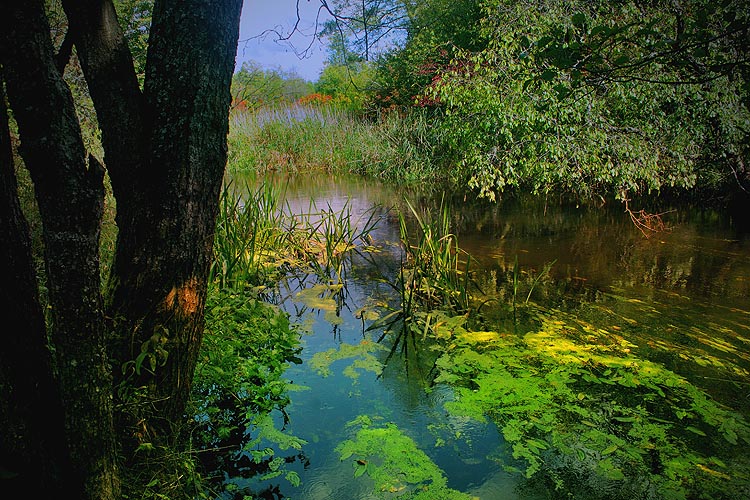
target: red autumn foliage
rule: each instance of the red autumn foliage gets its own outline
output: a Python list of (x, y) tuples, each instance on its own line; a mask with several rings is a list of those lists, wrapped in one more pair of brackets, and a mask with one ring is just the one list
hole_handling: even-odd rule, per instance
[(246, 111), (248, 107), (247, 102), (245, 99), (241, 99), (233, 98), (231, 108), (237, 110), (242, 111)]

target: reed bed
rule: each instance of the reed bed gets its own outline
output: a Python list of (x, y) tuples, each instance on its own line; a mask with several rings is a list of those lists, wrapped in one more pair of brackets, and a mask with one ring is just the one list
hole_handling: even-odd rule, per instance
[(441, 173), (440, 162), (443, 141), (428, 114), (412, 113), (406, 116), (394, 112), (383, 114), (375, 118), (366, 118), (332, 105), (296, 105), (263, 109), (233, 113), (230, 120), (229, 149), (229, 169), (235, 171), (264, 173), (271, 171), (293, 172), (318, 171), (358, 174), (398, 183), (435, 182), (447, 178)]
[(284, 202), (285, 189), (264, 182), (256, 187), (227, 183), (222, 191), (214, 245), (214, 260), (211, 267), (210, 279), (221, 288), (238, 288), (268, 285), (285, 273), (297, 270), (314, 275), (324, 283), (343, 283), (348, 257), (361, 247), (370, 243), (369, 235), (376, 225), (376, 206), (355, 219), (348, 201), (341, 209), (335, 210), (329, 205), (321, 209), (312, 200), (306, 212), (296, 213)]

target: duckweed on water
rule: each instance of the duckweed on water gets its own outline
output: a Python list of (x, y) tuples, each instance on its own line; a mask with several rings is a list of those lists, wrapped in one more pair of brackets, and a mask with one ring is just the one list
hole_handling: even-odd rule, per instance
[(451, 332), (442, 332), (442, 336), (449, 339), (446, 353), (437, 360), (438, 377), (435, 382), (451, 384), (456, 389), (456, 400), (445, 404), (450, 412), (479, 419), (489, 418), (495, 422), (513, 451), (503, 465), (508, 470), (520, 472), (532, 481), (542, 481), (559, 498), (613, 499), (622, 498), (662, 499), (709, 498), (744, 498), (750, 491), (750, 479), (747, 458), (742, 455), (741, 445), (750, 443), (750, 428), (742, 416), (719, 405), (685, 379), (660, 365), (633, 356), (626, 341), (605, 345), (581, 344), (575, 341), (576, 327), (549, 317), (543, 317), (541, 328), (522, 337), (494, 332), (471, 332), (454, 324)]

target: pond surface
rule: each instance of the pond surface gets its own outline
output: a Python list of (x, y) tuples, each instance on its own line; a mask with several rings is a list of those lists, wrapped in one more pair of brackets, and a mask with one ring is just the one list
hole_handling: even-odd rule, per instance
[[(528, 298), (535, 308), (615, 334), (640, 358), (656, 362), (690, 381), (725, 406), (750, 417), (750, 238), (730, 216), (699, 209), (681, 209), (663, 214), (668, 230), (645, 237), (618, 203), (595, 208), (558, 205), (537, 200), (511, 201), (490, 205), (460, 199), (452, 204), (452, 225), (462, 249), (472, 257), (475, 280), (482, 289), (493, 289), (501, 300), (492, 302), (486, 313), (502, 329), (521, 336), (530, 326), (510, 312), (507, 288), (514, 272), (526, 280), (520, 300)], [(370, 234), (380, 252), (353, 256), (346, 267), (344, 291), (335, 311), (318, 310), (298, 292), (317, 283), (302, 276), (285, 281), (274, 300), (304, 327), (302, 364), (289, 366), (285, 377), (306, 389), (291, 394), (286, 431), (306, 441), (300, 454), (288, 460), (288, 468), (300, 474), (299, 487), (278, 479), (268, 484), (236, 482), (257, 492), (268, 486), (274, 491), (263, 498), (292, 498), (296, 500), (352, 500), (397, 497), (400, 491), (374, 491), (363, 460), (343, 459), (337, 447), (354, 436), (364, 415), (375, 428), (391, 423), (443, 472), (449, 488), (482, 499), (520, 499), (549, 498), (540, 488), (523, 488), (524, 475), (505, 471), (499, 464), (510, 452), (501, 432), (491, 423), (453, 414), (443, 406), (456, 397), (452, 388), (442, 384), (431, 386), (429, 372), (435, 356), (425, 352), (421, 359), (406, 365), (398, 352), (386, 363), (391, 345), (387, 336), (378, 344), (380, 332), (365, 330), (373, 322), (365, 312), (395, 301), (393, 290), (385, 281), (395, 281), (402, 258), (399, 242), (399, 222), (391, 207), (402, 205), (404, 195), (359, 179), (343, 179), (320, 175), (316, 177), (267, 178), (265, 182), (284, 183), (288, 208), (305, 212), (313, 206), (338, 210), (348, 207), (355, 222), (375, 211), (378, 224)], [(440, 198), (407, 194), (420, 208), (438, 207)]]

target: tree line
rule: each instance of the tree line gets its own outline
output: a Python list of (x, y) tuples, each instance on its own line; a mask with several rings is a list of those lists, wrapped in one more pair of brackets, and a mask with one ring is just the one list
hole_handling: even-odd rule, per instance
[(516, 189), (547, 195), (566, 194), (581, 199), (618, 198), (671, 195), (706, 201), (747, 203), (750, 184), (748, 158), (750, 139), (750, 44), (750, 9), (747, 1), (674, 0), (597, 2), (477, 0), (374, 1), (356, 2), (321, 2), (331, 17), (318, 34), (329, 41), (329, 61), (320, 78), (346, 69), (356, 76), (364, 63), (370, 70), (364, 100), (366, 109), (428, 112), (437, 122), (443, 155), (435, 160), (451, 171), (455, 183), (492, 200)]

